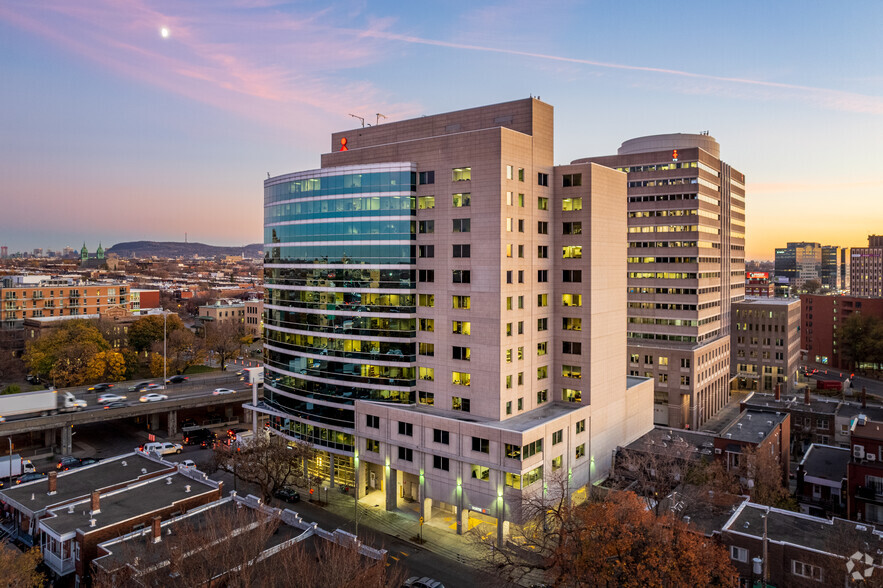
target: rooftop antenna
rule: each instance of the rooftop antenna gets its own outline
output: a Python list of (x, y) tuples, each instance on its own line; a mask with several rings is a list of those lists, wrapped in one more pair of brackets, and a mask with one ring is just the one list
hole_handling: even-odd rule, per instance
[(363, 129), (365, 126), (365, 118), (354, 114), (349, 114), (351, 117), (359, 119), (361, 121), (361, 125)]
[(376, 113), (376, 119), (375, 126), (379, 124), (379, 120), (381, 117), (385, 119), (387, 118), (387, 116), (380, 113)]

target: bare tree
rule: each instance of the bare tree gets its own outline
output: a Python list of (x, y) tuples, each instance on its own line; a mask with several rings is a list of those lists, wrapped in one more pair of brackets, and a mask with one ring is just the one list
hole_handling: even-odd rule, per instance
[(205, 340), (207, 349), (214, 352), (221, 368), (224, 369), (226, 362), (236, 356), (241, 349), (243, 337), (245, 337), (244, 327), (241, 323), (229, 321), (227, 322), (214, 322), (206, 324)]
[(686, 479), (691, 469), (699, 464), (692, 446), (676, 433), (657, 436), (646, 436), (642, 444), (618, 449), (614, 469), (615, 488), (623, 490), (630, 490), (644, 499), (658, 517), (660, 501)]
[(276, 491), (302, 478), (304, 460), (312, 456), (314, 450), (309, 444), (298, 442), (291, 444), (283, 438), (276, 435), (261, 432), (243, 445), (221, 446), (215, 449), (215, 460), (218, 467), (229, 470), (240, 480), (258, 485), (265, 502), (270, 500)]

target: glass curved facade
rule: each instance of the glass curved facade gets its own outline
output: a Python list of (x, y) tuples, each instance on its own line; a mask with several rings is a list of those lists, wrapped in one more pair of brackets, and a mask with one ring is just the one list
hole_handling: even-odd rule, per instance
[(336, 452), (353, 452), (354, 401), (360, 399), (413, 404), (416, 392), (416, 222), (416, 167), (410, 163), (392, 163), (313, 170), (265, 180), (264, 408), (271, 416), (271, 426), (284, 434)]

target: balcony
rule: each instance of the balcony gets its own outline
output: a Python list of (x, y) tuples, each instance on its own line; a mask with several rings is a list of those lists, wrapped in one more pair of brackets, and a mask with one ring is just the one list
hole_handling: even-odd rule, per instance
[(46, 550), (42, 553), (44, 561), (54, 572), (60, 576), (63, 576), (75, 572), (75, 561), (70, 557), (65, 559), (49, 550)]

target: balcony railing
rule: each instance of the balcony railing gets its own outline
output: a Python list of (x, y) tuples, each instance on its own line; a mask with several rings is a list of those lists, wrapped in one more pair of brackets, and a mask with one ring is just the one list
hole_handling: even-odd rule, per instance
[(71, 558), (63, 559), (58, 555), (48, 550), (42, 552), (44, 561), (54, 572), (60, 576), (66, 575), (75, 571), (75, 561)]

